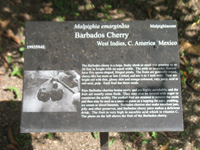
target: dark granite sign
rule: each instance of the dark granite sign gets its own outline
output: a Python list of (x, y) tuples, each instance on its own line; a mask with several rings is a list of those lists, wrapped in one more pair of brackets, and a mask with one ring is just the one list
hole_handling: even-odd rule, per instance
[(21, 126), (21, 132), (53, 132), (76, 131), (98, 131), (102, 132), (117, 131), (183, 131), (182, 103), (180, 82), (177, 28), (176, 21), (134, 21), (130, 22), (120, 21), (101, 22), (93, 21), (75, 21), (62, 23), (52, 22), (26, 22), (26, 46), (25, 57), (24, 80), (23, 102)]

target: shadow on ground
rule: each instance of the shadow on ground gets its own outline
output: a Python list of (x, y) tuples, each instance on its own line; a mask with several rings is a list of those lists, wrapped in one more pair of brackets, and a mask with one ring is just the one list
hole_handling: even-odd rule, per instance
[(20, 131), (20, 121), (21, 109), (21, 105), (22, 103), (18, 101), (4, 101), (0, 102), (0, 142), (0, 146), (2, 150), (12, 149), (16, 148), (22, 150), (31, 150), (33, 149), (31, 143), (32, 141), (31, 134), (21, 134)]

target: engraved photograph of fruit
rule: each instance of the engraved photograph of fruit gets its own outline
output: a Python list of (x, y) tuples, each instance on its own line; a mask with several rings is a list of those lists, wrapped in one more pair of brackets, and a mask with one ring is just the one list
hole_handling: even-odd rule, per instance
[(24, 75), (26, 76), (26, 80), (24, 82), (24, 87), (25, 91), (23, 95), (23, 112), (76, 112), (79, 110), (77, 110), (80, 104), (80, 75), (74, 70), (65, 71), (61, 70), (57, 71), (56, 69), (55, 71), (49, 70), (43, 70), (39, 71), (25, 71)]

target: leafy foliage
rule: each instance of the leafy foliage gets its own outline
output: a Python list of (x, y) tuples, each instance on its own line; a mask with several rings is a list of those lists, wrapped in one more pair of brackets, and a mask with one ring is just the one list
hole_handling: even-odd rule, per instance
[(115, 140), (114, 136), (112, 139), (111, 137), (111, 140), (109, 142), (109, 146), (112, 146)]
[(191, 74), (193, 73), (193, 69), (189, 66), (185, 68), (188, 73)]
[(42, 18), (47, 21), (49, 21), (53, 20), (53, 18), (52, 14), (46, 14), (48, 15), (43, 15)]
[(25, 48), (23, 47), (22, 46), (19, 50), (20, 52), (24, 52)]
[(157, 132), (152, 132), (152, 137), (154, 137), (154, 139), (157, 139)]
[(112, 7), (112, 5), (108, 4), (105, 3), (101, 8), (102, 13), (104, 14), (105, 18), (102, 19), (102, 21), (107, 21), (111, 20), (111, 17), (109, 15), (109, 11)]
[(18, 66), (14, 65), (13, 66), (13, 71), (11, 72), (11, 76), (17, 76), (21, 77), (22, 75), (23, 68), (22, 70), (22, 68), (18, 68)]
[(59, 16), (56, 17), (58, 18), (60, 22), (64, 22), (65, 21), (65, 17)]
[(146, 139), (142, 141), (142, 144), (147, 144), (152, 140), (150, 139)]
[(19, 88), (13, 87), (8, 87), (7, 89), (15, 93), (16, 94), (16, 98), (20, 98), (20, 93), (18, 89)]
[(30, 145), (32, 141), (31, 138), (30, 134), (20, 134), (20, 136), (16, 137), (15, 140), (22, 146), (26, 146)]
[(24, 45), (25, 45), (25, 40), (21, 40), (21, 44)]
[(126, 133), (122, 133), (121, 139), (124, 140), (128, 139), (128, 135)]
[(15, 104), (12, 99), (11, 101), (10, 99), (9, 106), (12, 108), (14, 108)]
[(125, 150), (129, 150), (131, 148), (127, 145), (126, 144)]
[(68, 0), (55, 0), (54, 3), (56, 7), (61, 11), (59, 12), (63, 14), (62, 15), (66, 14), (67, 12), (66, 6), (68, 6)]
[(194, 21), (197, 22), (200, 20), (200, 16), (199, 16), (195, 18)]
[(137, 134), (140, 138), (141, 137), (144, 135), (139, 132), (136, 132), (136, 136)]
[(173, 147), (168, 150), (176, 150), (177, 149), (174, 145)]
[(181, 133), (180, 137), (182, 138), (183, 137), (187, 134), (187, 130), (185, 130)]
[(10, 65), (12, 62), (12, 57), (11, 56), (7, 56), (8, 62)]
[[(54, 4), (59, 10), (60, 15), (63, 16), (67, 14), (71, 15), (72, 16), (77, 16), (80, 14), (78, 13), (77, 12), (78, 6), (75, 2), (66, 0), (55, 0), (54, 3)], [(69, 8), (70, 9), (67, 9), (67, 5)]]
[(48, 139), (52, 138), (53, 136), (53, 134), (51, 133), (47, 133), (47, 135), (46, 135)]
[(181, 71), (180, 69), (181, 81), (182, 86), (184, 86), (186, 83), (187, 79), (182, 69)]
[(98, 139), (98, 132), (92, 132), (92, 136), (96, 139)]

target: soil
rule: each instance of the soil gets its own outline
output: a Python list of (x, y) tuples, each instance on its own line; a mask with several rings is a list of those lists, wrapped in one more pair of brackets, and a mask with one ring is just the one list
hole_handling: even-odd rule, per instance
[[(22, 88), (23, 80), (20, 74), (12, 76), (14, 65), (19, 68), (23, 68), (24, 59), (23, 54), (19, 49), (24, 46), (23, 44), (25, 28), (25, 21), (39, 21), (50, 20), (54, 21), (83, 20), (150, 20), (167, 20), (172, 19), (178, 21), (179, 50), (180, 52), (181, 68), (183, 72), (182, 77), (182, 90), (184, 118), (184, 132), (158, 132), (156, 137), (152, 132), (131, 132), (127, 133), (113, 132), (109, 132), (109, 139), (115, 143), (109, 145), (109, 149), (114, 150), (132, 149), (147, 150), (165, 150), (169, 149), (174, 150), (195, 150), (200, 149), (200, 94), (199, 85), (200, 77), (198, 73), (200, 73), (200, 57), (199, 53), (200, 49), (197, 49), (198, 53), (194, 55), (186, 52), (181, 46), (185, 40), (193, 45), (198, 45), (200, 41), (200, 20), (200, 0), (156, 0), (152, 1), (138, 0), (137, 1), (131, 0), (127, 1), (113, 0), (97, 0), (93, 2), (89, 0), (80, 1), (52, 0), (1, 0), (0, 3), (0, 78), (0, 146), (2, 150), (12, 149), (25, 150), (44, 150), (48, 149), (69, 150), (76, 150), (83, 149), (87, 150), (100, 149), (99, 135), (96, 140), (91, 132), (86, 132), (82, 133), (77, 132), (71, 133), (37, 133), (21, 134), (19, 130), (20, 126), (20, 119), (22, 99)], [(19, 90), (19, 97), (8, 88), (15, 87)]]

